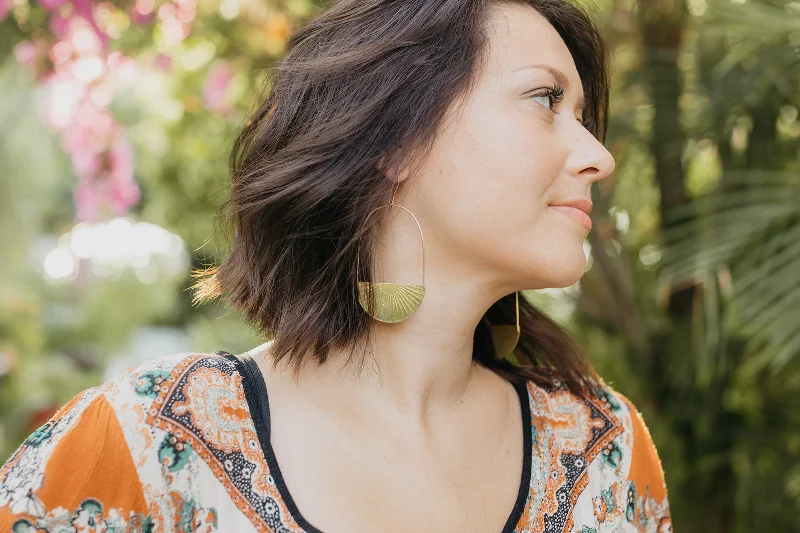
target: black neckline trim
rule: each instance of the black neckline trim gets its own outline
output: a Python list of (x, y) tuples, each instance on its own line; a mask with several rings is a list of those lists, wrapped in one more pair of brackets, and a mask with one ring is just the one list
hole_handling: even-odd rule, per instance
[[(242, 378), (245, 397), (264, 456), (279, 493), (292, 517), (307, 533), (324, 533), (306, 520), (296, 505), (285, 483), (271, 443), (271, 425), (269, 419), (269, 401), (264, 379), (257, 364), (250, 355), (244, 354), (238, 356), (225, 352), (216, 352), (231, 361)], [(526, 505), (530, 490), (532, 455), (532, 443), (530, 394), (526, 382), (512, 383), (517, 393), (522, 411), (523, 431), (523, 467), (520, 484), (515, 504), (503, 528), (500, 533), (513, 533)]]

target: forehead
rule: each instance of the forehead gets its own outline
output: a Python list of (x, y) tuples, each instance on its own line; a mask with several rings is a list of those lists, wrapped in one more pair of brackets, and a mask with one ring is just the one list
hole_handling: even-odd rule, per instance
[(581, 88), (581, 81), (572, 55), (561, 37), (552, 25), (535, 8), (519, 3), (490, 3), (486, 24), (489, 43), (486, 69), (493, 74), (503, 76), (510, 75), (527, 65), (534, 64), (547, 65), (563, 72), (566, 76), (570, 85)]

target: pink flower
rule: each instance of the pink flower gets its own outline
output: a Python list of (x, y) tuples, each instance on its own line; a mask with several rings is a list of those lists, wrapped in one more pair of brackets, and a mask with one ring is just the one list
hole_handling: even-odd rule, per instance
[(100, 191), (91, 184), (87, 182), (81, 182), (76, 187), (73, 193), (73, 197), (76, 207), (76, 221), (95, 221), (99, 219), (102, 202)]
[(182, 22), (188, 24), (194, 21), (196, 14), (196, 4), (195, 0), (173, 0), (176, 7), (174, 12), (177, 19)]
[(155, 17), (154, 8), (155, 3), (154, 0), (137, 0), (134, 7), (131, 12), (131, 20), (134, 25), (138, 25), (140, 26), (152, 23)]
[(66, 3), (67, 0), (39, 0), (39, 4), (46, 12), (51, 12), (57, 9)]
[(86, 87), (75, 79), (58, 74), (53, 74), (41, 83), (47, 89), (47, 98), (44, 105), (43, 113), (45, 122), (52, 127), (59, 129), (65, 128), (71, 124), (75, 117), (78, 104), (84, 96)]
[(125, 137), (119, 136), (118, 138), (108, 151), (109, 177), (112, 181), (121, 182), (131, 181), (133, 177), (134, 165), (134, 152), (132, 147)]
[(136, 182), (132, 178), (124, 181), (111, 181), (108, 198), (110, 209), (115, 216), (119, 216), (125, 214), (129, 209), (137, 204), (141, 197), (141, 192)]
[(11, 9), (12, 5), (12, 0), (0, 0), (0, 22), (6, 19)]
[(145, 26), (151, 24), (156, 16), (152, 12), (150, 13), (144, 14), (138, 11), (138, 9), (134, 8), (131, 13), (131, 22), (136, 26)]
[(108, 41), (108, 37), (99, 27), (94, 19), (93, 4), (92, 0), (72, 0), (75, 15), (85, 20), (95, 35), (99, 43), (100, 47), (105, 48)]
[(77, 151), (70, 157), (74, 170), (79, 177), (88, 178), (95, 176), (100, 172), (102, 162), (99, 155), (86, 151)]
[[(94, 154), (87, 152), (75, 152), (72, 159), (74, 167), (79, 176), (79, 184), (73, 192), (77, 210), (76, 217), (78, 221), (88, 221), (97, 220), (107, 215), (119, 216), (125, 213), (141, 200), (141, 192), (134, 178), (134, 152), (122, 129), (118, 127), (112, 137), (110, 146), (100, 154)], [(82, 170), (79, 165), (86, 165)]]
[[(134, 178), (134, 152), (125, 134), (125, 130), (116, 120), (109, 108), (116, 91), (136, 80), (139, 70), (136, 60), (116, 51), (108, 51), (108, 37), (97, 24), (95, 16), (101, 17), (114, 5), (107, 2), (97, 5), (96, 0), (38, 0), (44, 10), (50, 12), (49, 23), (50, 37), (38, 42), (22, 42), (15, 47), (14, 54), (19, 64), (28, 65), (35, 71), (45, 95), (42, 109), (43, 121), (60, 132), (61, 146), (70, 159), (78, 184), (73, 191), (77, 221), (87, 221), (122, 215), (141, 200), (141, 192)], [(154, 0), (135, 0), (140, 13), (153, 15)], [(188, 32), (189, 26), (175, 19), (175, 3), (173, 8), (167, 19), (179, 25), (181, 40)], [(186, 10), (185, 17), (193, 19), (195, 0), (182, 0), (180, 5)], [(0, 19), (7, 17), (14, 0), (0, 0)], [(64, 17), (65, 5), (70, 8), (68, 16)]]
[(223, 114), (227, 113), (232, 107), (228, 94), (228, 90), (234, 73), (228, 63), (222, 62), (217, 62), (210, 68), (204, 84), (202, 96), (205, 107), (211, 111)]
[(109, 83), (112, 83), (119, 88), (126, 87), (136, 81), (139, 75), (139, 67), (136, 60), (123, 54), (117, 50), (108, 54), (107, 63)]
[(38, 54), (36, 45), (29, 41), (22, 41), (14, 47), (13, 53), (18, 63), (25, 66), (31, 66), (35, 63)]
[(67, 35), (70, 29), (70, 25), (69, 20), (64, 18), (59, 15), (51, 15), (49, 26), (50, 31), (58, 38), (60, 39)]
[(163, 53), (159, 53), (155, 58), (154, 62), (156, 67), (160, 70), (164, 72), (169, 72), (172, 68), (172, 58), (168, 55)]

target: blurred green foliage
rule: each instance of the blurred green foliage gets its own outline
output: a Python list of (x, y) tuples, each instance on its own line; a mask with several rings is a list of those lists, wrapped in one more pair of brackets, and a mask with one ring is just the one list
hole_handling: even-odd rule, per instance
[[(608, 144), (618, 163), (614, 177), (595, 184), (595, 229), (589, 237), (589, 270), (577, 286), (527, 294), (574, 333), (607, 381), (633, 400), (645, 416), (659, 450), (667, 477), (676, 532), (800, 532), (800, 243), (800, 8), (796, 2), (772, 0), (606, 0), (589, 6), (608, 36), (613, 56), (612, 115)], [(36, 110), (40, 95), (34, 78), (11, 57), (12, 46), (41, 32), (42, 10), (24, 0), (13, 3), (12, 17), (0, 24), (0, 157), (0, 448), (7, 456), (43, 415), (83, 388), (99, 383), (107, 360), (123, 351), (136, 329), (157, 324), (187, 332), (194, 350), (246, 350), (260, 341), (240, 319), (221, 306), (191, 307), (188, 276), (168, 277), (145, 284), (129, 270), (112, 280), (95, 276), (70, 284), (47, 282), (41, 268), (42, 250), (73, 228), (75, 176), (55, 133), (44, 126)], [(183, 237), (194, 267), (213, 262), (224, 245), (211, 239), (216, 210), (224, 194), (228, 153), (236, 130), (293, 28), (326, 6), (309, 1), (200, 0), (191, 34), (179, 43), (167, 43), (156, 26), (131, 27), (110, 44), (147, 66), (169, 59), (168, 67), (144, 69), (134, 85), (117, 94), (110, 109), (125, 127), (136, 154), (135, 176), (143, 197), (130, 216), (159, 225)], [(225, 94), (229, 108), (209, 110), (202, 93), (214, 68), (231, 71)]]

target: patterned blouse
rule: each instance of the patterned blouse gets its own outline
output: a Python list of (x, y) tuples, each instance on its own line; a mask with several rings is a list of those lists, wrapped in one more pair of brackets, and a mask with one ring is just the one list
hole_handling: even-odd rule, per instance
[[(0, 470), (0, 531), (19, 533), (224, 532), (323, 533), (305, 520), (287, 490), (270, 443), (269, 408), (264, 381), (252, 359), (220, 352), (213, 354), (177, 354), (147, 362), (102, 385), (78, 394), (20, 446)], [(546, 389), (529, 382), (515, 385), (521, 403), (524, 423), (524, 466), (516, 503), (501, 533), (565, 532), (574, 533), (631, 532), (664, 533), (672, 530), (666, 490), (659, 458), (641, 416), (626, 398), (608, 388), (600, 397), (576, 396), (562, 386)]]

